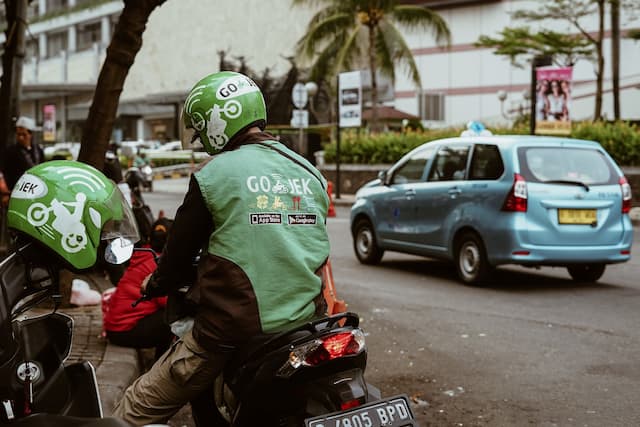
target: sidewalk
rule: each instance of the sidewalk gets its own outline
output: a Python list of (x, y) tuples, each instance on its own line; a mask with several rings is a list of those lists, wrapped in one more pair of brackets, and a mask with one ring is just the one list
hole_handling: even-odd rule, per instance
[[(102, 327), (102, 313), (100, 305), (93, 306), (62, 308), (58, 312), (66, 313), (74, 319), (73, 339), (71, 353), (66, 362), (67, 364), (85, 360), (90, 361), (96, 370), (96, 376), (102, 403), (104, 415), (109, 416), (112, 412), (114, 406), (121, 396), (124, 390), (140, 373), (138, 353), (136, 349), (121, 347), (108, 343), (106, 338), (101, 337)], [(91, 288), (101, 292), (112, 286), (108, 280), (98, 274), (92, 273), (91, 274), (76, 276), (90, 284)]]

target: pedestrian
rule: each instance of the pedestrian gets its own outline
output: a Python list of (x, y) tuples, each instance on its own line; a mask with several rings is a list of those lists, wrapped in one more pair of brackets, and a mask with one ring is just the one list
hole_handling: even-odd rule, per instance
[(103, 168), (103, 172), (108, 178), (113, 180), (117, 184), (123, 181), (123, 175), (117, 148), (119, 147), (114, 143), (110, 143), (107, 150), (105, 154), (105, 159)]
[(16, 138), (16, 143), (8, 147), (6, 151), (6, 156), (4, 160), (5, 170), (4, 169), (6, 183), (9, 189), (12, 190), (19, 177), (28, 169), (44, 161), (44, 154), (42, 149), (33, 139), (33, 133), (37, 128), (33, 119), (22, 115), (16, 122), (15, 128)]
[[(164, 321), (165, 315), (166, 297), (155, 298), (133, 305), (140, 297), (140, 291), (143, 280), (156, 269), (156, 261), (153, 253), (146, 251), (135, 251), (123, 275), (119, 281), (115, 290), (110, 296), (103, 320), (106, 335), (110, 342), (120, 346), (138, 348), (155, 348), (155, 361), (169, 348), (174, 337), (168, 324)], [(162, 217), (153, 224), (149, 245), (144, 245), (160, 255), (173, 222), (170, 218)]]
[[(215, 425), (215, 420), (205, 418), (197, 398), (208, 391), (236, 349), (255, 336), (277, 332), (305, 322), (325, 312), (320, 273), (329, 255), (329, 242), (326, 227), (326, 217), (329, 203), (325, 179), (306, 159), (277, 142), (274, 136), (264, 131), (266, 124), (266, 108), (261, 91), (251, 79), (239, 73), (222, 72), (209, 75), (198, 82), (187, 97), (182, 115), (183, 124), (194, 133), (192, 141), (198, 139), (212, 157), (200, 165), (192, 175), (184, 200), (178, 211), (158, 268), (146, 285), (145, 292), (151, 296), (163, 295), (179, 286), (191, 271), (194, 257), (203, 248), (199, 261), (197, 278), (186, 297), (195, 307), (193, 328), (187, 332), (143, 375), (128, 388), (113, 413), (136, 426), (165, 422), (190, 400), (197, 425)], [(204, 405), (212, 416), (215, 410), (209, 401)]]

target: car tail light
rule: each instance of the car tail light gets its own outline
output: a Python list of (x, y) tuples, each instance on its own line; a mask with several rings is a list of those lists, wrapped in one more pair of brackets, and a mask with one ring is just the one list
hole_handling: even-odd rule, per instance
[(325, 336), (292, 348), (287, 361), (278, 371), (278, 376), (289, 377), (294, 371), (303, 366), (317, 366), (331, 360), (351, 355), (359, 354), (365, 347), (365, 341), (363, 332), (359, 329), (353, 329), (353, 330)]
[(517, 212), (527, 212), (527, 184), (524, 178), (519, 174), (515, 173), (513, 185), (503, 205), (502, 211)]
[(632, 195), (631, 188), (626, 178), (624, 176), (619, 178), (619, 183), (621, 187), (622, 195), (622, 213), (627, 215), (630, 211), (632, 206), (631, 204), (632, 200)]

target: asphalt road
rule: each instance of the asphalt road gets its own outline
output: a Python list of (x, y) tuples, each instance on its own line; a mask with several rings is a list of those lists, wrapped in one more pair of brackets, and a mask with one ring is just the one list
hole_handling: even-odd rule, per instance
[[(638, 309), (640, 301), (640, 262), (637, 257), (625, 264), (610, 267), (598, 284), (579, 284), (572, 281), (564, 269), (526, 269), (518, 267), (499, 269), (492, 284), (483, 288), (466, 287), (457, 281), (452, 267), (445, 263), (417, 257), (386, 253), (380, 266), (360, 266), (352, 252), (347, 208), (337, 207), (337, 217), (328, 220), (332, 249), (331, 254), (334, 277), (340, 294), (349, 304), (349, 309), (360, 314), (369, 349), (367, 379), (388, 395), (405, 393), (412, 398), (414, 412), (422, 426), (640, 426), (640, 314)], [(172, 192), (165, 193), (161, 182), (147, 199), (155, 210), (162, 208), (169, 214), (181, 199), (186, 183), (166, 181)], [(174, 426), (190, 425), (185, 413), (171, 421)]]

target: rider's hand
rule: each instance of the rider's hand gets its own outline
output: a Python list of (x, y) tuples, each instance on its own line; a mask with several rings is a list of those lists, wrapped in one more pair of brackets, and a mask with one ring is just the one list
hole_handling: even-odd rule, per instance
[(149, 299), (158, 297), (163, 296), (167, 294), (162, 288), (158, 286), (157, 280), (154, 280), (153, 273), (145, 278), (141, 284), (140, 290), (145, 299)]
[(152, 276), (152, 274), (149, 274), (149, 275), (145, 277), (141, 284), (140, 289), (141, 295), (146, 295), (147, 293), (147, 287), (150, 280)]

